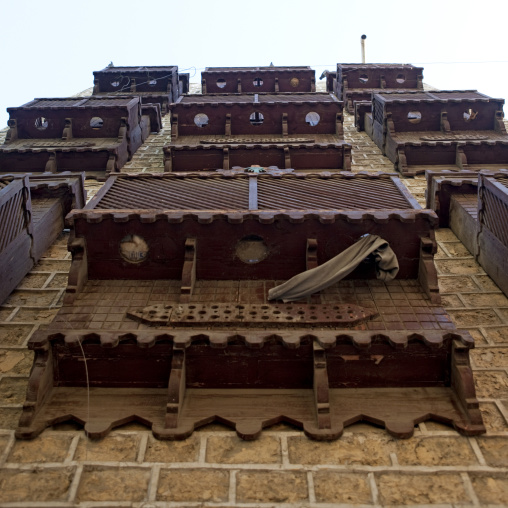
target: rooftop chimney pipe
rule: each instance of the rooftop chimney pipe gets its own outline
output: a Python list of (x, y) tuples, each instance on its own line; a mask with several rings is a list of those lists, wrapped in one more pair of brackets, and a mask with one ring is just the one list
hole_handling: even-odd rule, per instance
[(365, 56), (365, 40), (367, 37), (366, 35), (362, 35), (361, 38), (361, 47), (362, 59), (362, 63), (364, 64), (366, 63)]

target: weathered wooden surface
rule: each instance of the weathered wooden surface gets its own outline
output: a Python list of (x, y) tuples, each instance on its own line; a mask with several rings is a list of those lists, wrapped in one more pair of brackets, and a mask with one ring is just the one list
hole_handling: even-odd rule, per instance
[(439, 165), (447, 165), (465, 170), (474, 165), (484, 165), (508, 163), (508, 137), (503, 120), (503, 99), (494, 99), (474, 91), (438, 91), (420, 92), (386, 92), (374, 93), (372, 101), (372, 115), (366, 115), (366, 130), (378, 146), (402, 174), (409, 176), (424, 172), (428, 166)]
[[(20, 438), (33, 438), (46, 427), (60, 421), (74, 420), (85, 424), (85, 429), (92, 438), (102, 437), (115, 427), (132, 420), (151, 426), (155, 436), (162, 439), (183, 439), (197, 427), (216, 421), (233, 426), (242, 439), (256, 439), (263, 428), (283, 421), (302, 427), (308, 436), (320, 440), (335, 439), (342, 434), (344, 427), (358, 421), (367, 421), (385, 426), (390, 433), (400, 438), (410, 437), (416, 423), (432, 417), (450, 424), (465, 435), (474, 435), (484, 431), (475, 395), (467, 352), (474, 342), (466, 332), (424, 332), (413, 334), (390, 332), (385, 336), (354, 332), (340, 334), (323, 331), (300, 337), (280, 336), (280, 332), (224, 333), (200, 334), (172, 332), (155, 335), (146, 332), (125, 334), (116, 332), (86, 334), (77, 330), (60, 334), (39, 332), (29, 343), (36, 354), (36, 365), (31, 374), (28, 396), (17, 433)], [(87, 382), (90, 387), (90, 407), (85, 402)], [(105, 368), (112, 360), (120, 367), (114, 370)], [(85, 375), (83, 353), (88, 367)]]
[(189, 171), (227, 169), (237, 166), (247, 167), (253, 165), (300, 169), (351, 169), (350, 145), (343, 141), (343, 129), (342, 104), (332, 94), (320, 93), (286, 93), (282, 94), (243, 94), (191, 95), (183, 97), (171, 107), (172, 143), (164, 147), (165, 161), (165, 171)]
[(508, 170), (493, 172), (483, 171), (479, 173), (469, 172), (427, 172), (428, 186), (427, 206), (433, 208), (439, 214), (441, 226), (449, 226), (501, 289), (508, 295), (508, 279), (506, 275), (508, 267), (508, 235), (507, 231), (508, 215)]
[(31, 250), (33, 238), (33, 229), (31, 221), (31, 203), (28, 180), (28, 176), (13, 178), (0, 178), (0, 304), (17, 285), (33, 265), (35, 261), (31, 255)]
[(0, 146), (0, 172), (41, 172), (80, 171), (85, 167), (88, 172), (116, 172), (130, 159), (152, 130), (160, 130), (160, 113), (147, 106), (146, 110), (147, 114), (143, 114), (140, 98), (120, 96), (113, 98), (109, 97), (36, 99), (20, 107), (8, 108), (10, 118), (8, 123), (9, 127), (4, 144)]
[(184, 94), (188, 89), (188, 74), (182, 75), (182, 84), (180, 84), (180, 77), (178, 71), (178, 66), (151, 66), (129, 67), (109, 66), (99, 71), (94, 71), (94, 95), (108, 95), (131, 94), (139, 96), (144, 104), (152, 102), (160, 104), (163, 114), (168, 113), (168, 105), (176, 101), (181, 94), (180, 87)]
[(0, 304), (5, 299), (59, 235), (64, 227), (64, 217), (73, 208), (81, 208), (85, 205), (84, 174), (46, 174), (44, 175), (0, 175)]
[(337, 68), (334, 91), (339, 99), (343, 101), (346, 109), (349, 113), (354, 114), (356, 102), (370, 101), (373, 93), (394, 89), (400, 91), (409, 91), (423, 88), (423, 68), (413, 66), (409, 64), (344, 64), (338, 63)]
[[(33, 336), (29, 346), (37, 352), (30, 387), (17, 435), (31, 438), (53, 423), (67, 418), (83, 422), (91, 437), (101, 437), (118, 425), (134, 419), (151, 426), (155, 436), (164, 439), (185, 438), (197, 427), (216, 420), (234, 426), (242, 439), (255, 439), (264, 427), (282, 421), (292, 422), (316, 440), (339, 438), (345, 425), (363, 419), (381, 424), (398, 437), (410, 437), (415, 424), (428, 418), (430, 414), (469, 435), (484, 431), (477, 405), (467, 352), (474, 342), (465, 332), (457, 332), (440, 306), (433, 256), (435, 252), (434, 228), (437, 218), (432, 211), (422, 210), (392, 175), (317, 174), (312, 175), (228, 174), (114, 176), (83, 210), (72, 212), (67, 219), (73, 230), (70, 246), (73, 258), (65, 304), (48, 328)], [(368, 259), (342, 283), (313, 296), (311, 302), (268, 303), (268, 288), (314, 264), (322, 264), (364, 234), (379, 231), (392, 246), (399, 260), (399, 278), (391, 283), (380, 282), (370, 301), (364, 292), (376, 275)], [(88, 385), (95, 389), (101, 409), (99, 418), (85, 415), (79, 391), (69, 389)], [(123, 387), (149, 390), (138, 394), (141, 406), (134, 411), (115, 390)], [(350, 389), (368, 388), (367, 403), (348, 405)], [(398, 406), (408, 393), (411, 409), (405, 412)], [(398, 389), (385, 400), (376, 389)], [(166, 400), (152, 390), (167, 387)], [(88, 379), (83, 375), (83, 354), (87, 360)], [(429, 396), (423, 388), (444, 388)], [(386, 313), (387, 296), (392, 306)]]
[(266, 67), (208, 67), (201, 73), (202, 89), (202, 94), (270, 93), (282, 93), (315, 92), (315, 71), (309, 67), (303, 66), (286, 67), (280, 66), (268, 66)]
[[(87, 238), (88, 274), (91, 279), (118, 278), (144, 279), (157, 278), (180, 279), (184, 262), (184, 245), (187, 238), (197, 239), (196, 273), (199, 279), (227, 280), (244, 279), (278, 279), (289, 278), (306, 269), (307, 238), (317, 240), (317, 256), (320, 264), (333, 257), (367, 233), (380, 235), (391, 244), (399, 260), (401, 279), (418, 278), (421, 240), (425, 237), (433, 244), (433, 231), (436, 218), (433, 212), (421, 210), (396, 178), (386, 175), (371, 176), (346, 174), (324, 175), (230, 175), (215, 173), (204, 177), (197, 175), (137, 176), (113, 177), (109, 186), (95, 196), (84, 210), (70, 213), (68, 219), (75, 229), (76, 238)], [(122, 254), (122, 241), (136, 237), (140, 246), (144, 241), (146, 256), (134, 262), (126, 261)], [(373, 262), (356, 271), (356, 277), (370, 278), (375, 276)], [(256, 205), (251, 209), (253, 188), (248, 182), (256, 182)], [(243, 259), (242, 249), (246, 249), (248, 259)], [(155, 202), (161, 208), (153, 210)]]

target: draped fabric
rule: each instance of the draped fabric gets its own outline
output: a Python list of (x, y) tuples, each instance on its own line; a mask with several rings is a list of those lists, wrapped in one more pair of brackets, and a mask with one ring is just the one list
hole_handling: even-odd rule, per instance
[(366, 235), (344, 251), (322, 265), (298, 274), (284, 283), (269, 290), (268, 300), (282, 300), (286, 302), (299, 300), (328, 287), (344, 278), (356, 268), (364, 259), (370, 255), (374, 257), (377, 278), (384, 281), (389, 281), (395, 278), (399, 269), (398, 261), (393, 251), (387, 242), (378, 236), (374, 235)]

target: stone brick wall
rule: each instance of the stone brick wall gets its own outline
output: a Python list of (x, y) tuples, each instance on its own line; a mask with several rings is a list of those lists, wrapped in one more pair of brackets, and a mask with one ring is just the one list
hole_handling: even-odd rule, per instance
[[(230, 506), (251, 507), (288, 506), (334, 507), (339, 506), (430, 506), (449, 507), (508, 506), (508, 300), (449, 229), (442, 229), (437, 234), (439, 249), (436, 262), (444, 305), (457, 325), (471, 329), (477, 345), (472, 357), (481, 409), (488, 429), (487, 435), (474, 438), (463, 437), (448, 427), (432, 422), (419, 424), (410, 440), (396, 440), (380, 429), (364, 424), (349, 426), (342, 438), (334, 442), (311, 442), (299, 430), (283, 425), (270, 428), (256, 442), (241, 441), (233, 431), (219, 425), (206, 426), (185, 441), (156, 441), (148, 429), (136, 424), (125, 425), (99, 442), (88, 441), (79, 425), (63, 424), (47, 430), (33, 441), (15, 441), (14, 432), (21, 410), (33, 355), (26, 348), (27, 341), (40, 324), (51, 320), (61, 303), (70, 261), (66, 246), (68, 232), (62, 235), (0, 308), (0, 507), (164, 507)], [(353, 145), (353, 171), (393, 171), (393, 165), (383, 157), (367, 135), (356, 132), (350, 116), (345, 116), (345, 138)], [(162, 172), (162, 146), (169, 141), (169, 117), (164, 117), (164, 130), (150, 137), (123, 170), (131, 172)], [(423, 203), (425, 179), (404, 179), (409, 190)], [(100, 183), (88, 179), (86, 184), (90, 197), (99, 189)]]

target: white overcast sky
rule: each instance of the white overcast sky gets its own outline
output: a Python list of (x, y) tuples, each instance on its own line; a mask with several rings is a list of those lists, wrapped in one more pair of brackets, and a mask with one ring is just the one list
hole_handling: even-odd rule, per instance
[(428, 0), (424, 2), (407, 0), (257, 0), (253, 1), (233, 0), (152, 0), (146, 1), (87, 0), (78, 3), (71, 0), (0, 0), (0, 29), (2, 72), (0, 83), (0, 127), (5, 126), (8, 116), (4, 109), (10, 106), (19, 106), (36, 97), (62, 97), (74, 94), (93, 85), (93, 70), (101, 70), (111, 61), (116, 65), (178, 65), (180, 70), (191, 72), (191, 82), (199, 82), (199, 72), (207, 66), (296, 65), (309, 65), (315, 69), (317, 79), (324, 69), (335, 70), (337, 62), (354, 63), (361, 61), (360, 36), (366, 34), (366, 62), (410, 63), (424, 67), (424, 82), (441, 89), (474, 89), (496, 98), (508, 98), (508, 57), (506, 34), (508, 0)]

